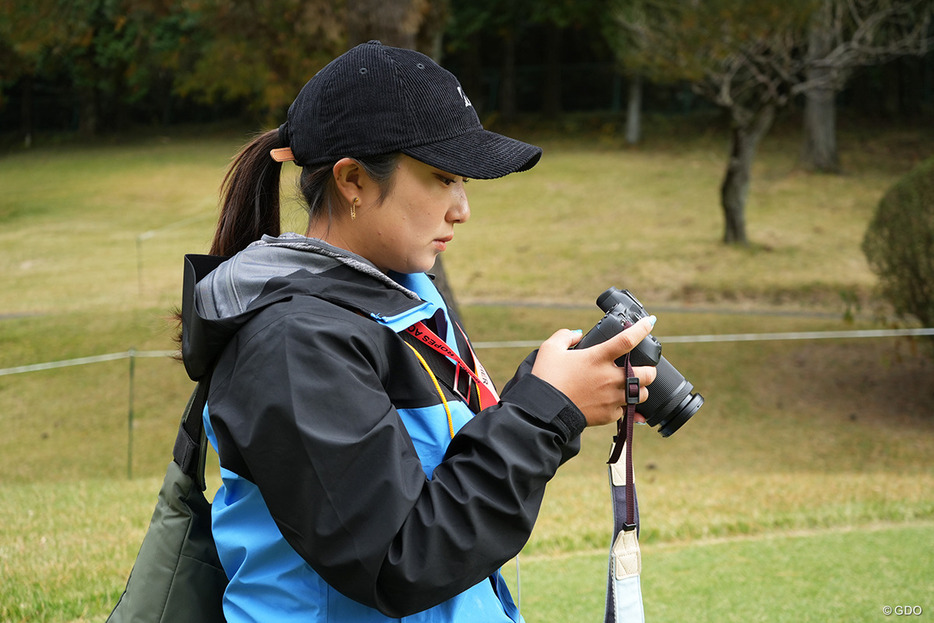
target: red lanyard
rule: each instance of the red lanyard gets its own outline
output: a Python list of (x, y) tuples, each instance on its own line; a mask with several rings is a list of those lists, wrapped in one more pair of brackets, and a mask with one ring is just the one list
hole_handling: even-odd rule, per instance
[[(407, 332), (437, 352), (452, 360), (455, 365), (454, 388), (458, 387), (459, 372), (463, 370), (476, 383), (481, 410), (499, 402), (499, 397), (489, 376), (465, 338), (472, 357), (476, 365), (476, 371), (472, 370), (452, 348), (421, 321), (405, 329)], [(465, 401), (470, 403), (465, 397), (461, 396)]]

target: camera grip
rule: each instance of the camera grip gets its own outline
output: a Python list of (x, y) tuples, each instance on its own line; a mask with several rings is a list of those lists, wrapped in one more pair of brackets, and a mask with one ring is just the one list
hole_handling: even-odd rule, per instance
[[(580, 341), (574, 348), (586, 348), (603, 342), (613, 337), (624, 330), (624, 320), (611, 312), (605, 315)], [(635, 366), (656, 366), (661, 358), (661, 345), (656, 338), (650, 334), (637, 345), (631, 352), (631, 363)], [(624, 365), (623, 356), (615, 361), (620, 366)]]
[(604, 316), (596, 325), (589, 330), (574, 348), (587, 348), (603, 342), (613, 337), (624, 330), (621, 322), (613, 322), (609, 320), (608, 316)]

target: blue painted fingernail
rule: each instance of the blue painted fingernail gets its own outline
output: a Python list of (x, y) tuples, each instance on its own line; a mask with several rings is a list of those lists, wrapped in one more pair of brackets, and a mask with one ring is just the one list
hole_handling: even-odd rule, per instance
[(657, 319), (655, 315), (651, 315), (649, 318), (651, 324), (653, 327), (656, 323)]
[(582, 329), (573, 329), (575, 330), (571, 330), (571, 332), (577, 335), (582, 335), (583, 332)]

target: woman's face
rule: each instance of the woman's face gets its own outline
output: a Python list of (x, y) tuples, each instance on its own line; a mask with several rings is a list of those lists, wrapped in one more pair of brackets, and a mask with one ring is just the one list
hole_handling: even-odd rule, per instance
[(425, 272), (431, 269), (437, 257), (453, 239), (455, 224), (465, 223), (471, 214), (464, 187), (467, 179), (448, 173), (407, 156), (401, 155), (389, 192), (380, 203), (378, 197), (379, 190), (374, 183), (361, 188), (360, 202), (355, 210), (356, 216), (353, 220), (342, 219), (343, 246), (373, 262), (380, 270), (407, 273)]

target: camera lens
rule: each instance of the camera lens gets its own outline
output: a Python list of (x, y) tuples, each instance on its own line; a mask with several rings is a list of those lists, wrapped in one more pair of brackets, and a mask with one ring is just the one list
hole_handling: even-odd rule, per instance
[(675, 432), (694, 415), (694, 413), (704, 404), (704, 399), (700, 394), (694, 393), (695, 394), (688, 393), (680, 404), (676, 408), (672, 410), (669, 419), (660, 424), (658, 430), (659, 434), (664, 437), (668, 437)]
[(667, 438), (685, 424), (703, 404), (704, 400), (700, 394), (692, 393), (694, 387), (662, 356), (656, 367), (657, 373), (656, 380), (648, 386), (649, 396), (646, 401), (637, 406), (637, 410), (645, 417), (648, 424), (658, 428), (658, 433)]

